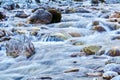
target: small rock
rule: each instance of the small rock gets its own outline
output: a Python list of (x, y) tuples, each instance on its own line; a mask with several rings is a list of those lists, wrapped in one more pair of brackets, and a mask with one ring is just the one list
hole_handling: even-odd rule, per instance
[(103, 77), (102, 75), (103, 79), (110, 80), (114, 77), (119, 75), (117, 74), (119, 73), (112, 71), (108, 71), (104, 73), (103, 72)]
[(2, 12), (0, 12), (0, 20), (2, 20), (6, 18), (6, 15)]
[(79, 72), (79, 69), (75, 68), (72, 69), (64, 71), (64, 73), (76, 72)]
[(107, 31), (101, 26), (96, 26), (92, 28), (94, 29), (93, 30), (100, 32), (102, 32)]
[(87, 75), (93, 77), (97, 77), (102, 76), (102, 73), (100, 72), (95, 72), (91, 73), (87, 73)]
[(91, 45), (93, 46), (88, 46), (83, 48), (81, 51), (81, 52), (85, 52), (87, 56), (88, 55), (92, 55), (99, 51), (101, 48), (101, 46), (97, 46)]
[(69, 34), (73, 37), (81, 37), (80, 33), (74, 32), (70, 32)]
[(30, 15), (28, 15), (23, 11), (17, 11), (17, 14), (16, 12), (15, 17), (24, 18), (26, 18)]

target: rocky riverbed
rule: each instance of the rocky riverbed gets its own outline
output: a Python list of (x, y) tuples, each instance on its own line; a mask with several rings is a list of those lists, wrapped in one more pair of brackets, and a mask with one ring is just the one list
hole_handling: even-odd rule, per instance
[(83, 2), (79, 1), (62, 1), (60, 0), (57, 2), (48, 1), (44, 2), (44, 1), (38, 4), (33, 0), (31, 3), (14, 0), (15, 1), (6, 0), (6, 2), (2, 1), (0, 9), (0, 66), (0, 80), (120, 80), (120, 35), (120, 5), (117, 0), (106, 0), (108, 4), (101, 3), (97, 6), (91, 6), (90, 1), (88, 0), (83, 0)]

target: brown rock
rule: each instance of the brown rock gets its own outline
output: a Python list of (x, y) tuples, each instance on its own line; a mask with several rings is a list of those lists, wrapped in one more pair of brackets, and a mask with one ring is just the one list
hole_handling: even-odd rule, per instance
[(52, 14), (46, 10), (40, 9), (38, 9), (38, 10), (34, 12), (30, 17), (29, 15), (27, 22), (31, 24), (39, 24), (39, 23), (43, 24), (47, 24), (51, 22), (52, 20)]

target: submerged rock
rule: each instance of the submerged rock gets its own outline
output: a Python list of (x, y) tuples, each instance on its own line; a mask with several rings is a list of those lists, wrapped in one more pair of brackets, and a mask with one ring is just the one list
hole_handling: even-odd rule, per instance
[(28, 15), (23, 11), (17, 11), (17, 14), (16, 12), (15, 17), (24, 18), (26, 18), (30, 15)]
[(3, 8), (9, 10), (13, 10), (17, 8), (19, 8), (21, 7), (17, 4), (13, 2), (7, 2), (9, 3), (5, 3), (3, 6)]
[(43, 24), (47, 24), (51, 22), (52, 20), (52, 14), (46, 10), (40, 9), (38, 9), (38, 10), (34, 12), (30, 17), (29, 15), (27, 22), (31, 24), (39, 24), (39, 23)]
[(83, 48), (81, 51), (81, 52), (85, 52), (87, 56), (88, 55), (92, 55), (98, 52), (101, 48), (101, 46), (97, 46), (91, 45), (93, 46), (88, 46)]
[(32, 56), (35, 52), (35, 49), (33, 43), (28, 40), (27, 37), (23, 36), (20, 36), (18, 39), (14, 38), (13, 38), (6, 43), (6, 52), (7, 56), (13, 56), (11, 57), (15, 58), (21, 55), (26, 56), (28, 58)]
[(118, 72), (116, 73), (120, 74), (120, 64), (110, 63), (112, 64), (109, 64), (105, 65), (104, 70), (104, 72), (111, 71)]
[(79, 69), (75, 68), (72, 69), (64, 71), (64, 73), (76, 72), (79, 72)]

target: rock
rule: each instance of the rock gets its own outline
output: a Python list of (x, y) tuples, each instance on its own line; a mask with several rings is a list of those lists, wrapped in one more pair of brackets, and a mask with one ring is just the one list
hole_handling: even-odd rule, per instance
[(102, 32), (107, 31), (101, 26), (95, 26), (94, 25), (93, 30), (100, 32)]
[(111, 80), (120, 80), (120, 75), (117, 76), (112, 78)]
[(52, 15), (52, 21), (49, 23), (57, 23), (61, 21), (62, 16), (60, 12), (54, 9), (49, 9), (48, 12), (50, 12)]
[(7, 56), (13, 56), (11, 57), (15, 58), (21, 55), (22, 56), (26, 56), (28, 58), (32, 56), (34, 53), (35, 55), (35, 49), (33, 43), (28, 40), (27, 37), (23, 36), (18, 37), (17, 35), (18, 38), (13, 38), (6, 43), (6, 52)]
[(90, 72), (92, 73), (87, 73), (88, 76), (93, 77), (97, 77), (102, 76), (102, 73), (100, 72)]
[(0, 38), (6, 35), (4, 30), (1, 30), (0, 28)]
[(2, 12), (0, 12), (0, 20), (2, 20), (6, 18), (6, 15)]
[(73, 37), (81, 37), (80, 33), (74, 32), (69, 32), (69, 34)]
[(116, 56), (120, 56), (120, 49), (116, 47), (115, 48), (111, 48), (108, 50), (104, 50), (104, 49), (99, 51), (97, 54), (100, 55), (104, 55), (102, 54), (114, 57)]
[(112, 40), (120, 40), (120, 36), (116, 36), (111, 39)]
[(83, 52), (79, 52), (81, 53), (74, 53), (69, 56), (71, 57), (75, 57), (87, 55)]
[(64, 73), (76, 72), (79, 72), (79, 69), (75, 68), (72, 69), (64, 71)]
[(41, 23), (42, 24), (46, 24), (51, 23), (52, 19), (52, 14), (46, 10), (40, 9), (38, 9), (38, 10), (33, 13), (33, 14), (29, 16), (27, 22), (30, 24), (37, 24)]
[(99, 0), (91, 0), (91, 5), (94, 6), (98, 6), (99, 2)]
[(112, 57), (116, 56), (120, 56), (120, 49), (118, 48), (113, 48), (109, 50), (104, 54), (111, 56), (114, 56)]
[(87, 56), (88, 55), (92, 55), (98, 52), (101, 48), (101, 46), (97, 46), (93, 45), (92, 46), (88, 46), (83, 48), (81, 51), (81, 52), (85, 52)]
[(66, 33), (63, 33), (59, 32), (57, 33), (53, 33), (45, 34), (41, 37), (42, 41), (63, 41), (69, 39), (71, 36)]
[(23, 11), (17, 11), (17, 14), (16, 12), (15, 17), (24, 18), (26, 18), (30, 15), (28, 15)]
[(11, 34), (7, 31), (0, 29), (0, 42), (10, 40), (11, 39), (10, 36)]
[(111, 71), (118, 72), (116, 73), (120, 74), (120, 64), (110, 63), (112, 64), (109, 64), (105, 65), (104, 70), (104, 72)]
[(15, 2), (7, 2), (9, 3), (5, 3), (3, 6), (3, 8), (9, 10), (13, 10), (17, 8), (21, 8), (20, 7), (19, 5), (14, 3)]
[(92, 26), (98, 26), (99, 25), (99, 21), (93, 21), (92, 24)]
[(116, 56), (118, 57), (113, 57), (109, 59), (105, 62), (105, 64), (109, 64), (113, 63), (120, 64), (120, 56)]
[(108, 17), (110, 18), (120, 18), (120, 12), (115, 12)]
[(104, 73), (103, 72), (103, 77), (102, 75), (103, 79), (110, 80), (114, 77), (119, 75), (117, 74), (119, 73), (112, 71), (108, 71)]

